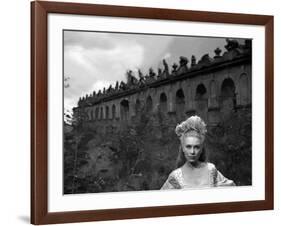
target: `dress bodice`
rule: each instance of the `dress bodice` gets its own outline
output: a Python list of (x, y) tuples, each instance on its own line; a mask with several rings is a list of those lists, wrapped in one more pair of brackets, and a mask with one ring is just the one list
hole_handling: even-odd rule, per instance
[(235, 185), (233, 181), (228, 179), (221, 174), (212, 163), (204, 163), (204, 165), (198, 169), (198, 170), (191, 174), (191, 172), (188, 176), (185, 170), (184, 172), (183, 166), (172, 171), (164, 184), (161, 189), (177, 189), (200, 188), (208, 187), (225, 186), (230, 186)]

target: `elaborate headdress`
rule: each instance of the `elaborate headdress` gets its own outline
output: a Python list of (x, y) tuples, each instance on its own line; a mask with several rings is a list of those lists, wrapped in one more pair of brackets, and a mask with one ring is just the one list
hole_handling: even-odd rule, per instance
[(190, 117), (176, 126), (175, 133), (180, 137), (182, 137), (182, 135), (186, 135), (195, 136), (199, 137), (203, 142), (207, 131), (205, 122), (198, 116), (192, 116)]

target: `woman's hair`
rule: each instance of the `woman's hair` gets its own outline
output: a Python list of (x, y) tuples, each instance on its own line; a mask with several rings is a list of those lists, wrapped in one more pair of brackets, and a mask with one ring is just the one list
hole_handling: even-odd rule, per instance
[(205, 137), (207, 131), (205, 122), (198, 116), (192, 116), (188, 118), (187, 119), (176, 126), (175, 132), (180, 138), (184, 135), (188, 135), (188, 133), (192, 133), (192, 134), (196, 133), (198, 137), (202, 140), (202, 142), (204, 141)]
[[(206, 133), (207, 131), (205, 122), (198, 116), (192, 116), (187, 119), (176, 126), (175, 132), (178, 136), (180, 138), (180, 142), (179, 151), (176, 163), (176, 168), (178, 168), (182, 166), (186, 161), (182, 148), (182, 139), (186, 136), (194, 136), (198, 137), (201, 141), (201, 143), (203, 143), (205, 139)], [(204, 162), (206, 161), (206, 151), (204, 147), (203, 148), (201, 154), (199, 158), (199, 161)]]

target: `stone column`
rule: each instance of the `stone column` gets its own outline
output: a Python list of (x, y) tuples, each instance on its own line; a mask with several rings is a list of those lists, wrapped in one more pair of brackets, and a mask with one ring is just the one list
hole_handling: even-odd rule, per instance
[(168, 93), (167, 101), (168, 107), (167, 105), (168, 109), (168, 112), (175, 112), (175, 98), (174, 93), (171, 88)]
[(108, 103), (109, 111), (109, 119), (112, 119), (112, 103)]
[(119, 119), (120, 119), (121, 114), (120, 113), (120, 102), (116, 102), (115, 104), (116, 108), (116, 118)]

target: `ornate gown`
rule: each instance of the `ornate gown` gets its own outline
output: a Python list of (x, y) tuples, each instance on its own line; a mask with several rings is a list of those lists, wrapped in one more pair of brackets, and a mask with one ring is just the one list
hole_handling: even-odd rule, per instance
[(198, 188), (202, 188), (222, 186), (235, 186), (235, 183), (231, 180), (228, 179), (221, 174), (212, 163), (204, 163), (204, 164), (200, 169), (199, 173), (197, 173), (196, 178), (188, 177), (184, 176), (183, 171), (183, 166), (179, 168), (178, 168), (171, 172), (168, 178), (161, 188), (161, 190), (166, 189), (179, 189)]

